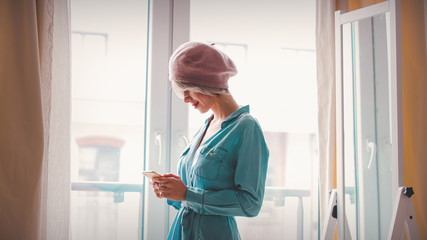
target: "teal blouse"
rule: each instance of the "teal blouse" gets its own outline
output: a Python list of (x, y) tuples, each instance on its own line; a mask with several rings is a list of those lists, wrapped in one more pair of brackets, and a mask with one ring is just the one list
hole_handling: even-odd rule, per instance
[(171, 227), (168, 238), (173, 240), (184, 239), (241, 239), (239, 234), (234, 216), (255, 217), (259, 212), (263, 201), (269, 153), (262, 131), (258, 123), (249, 113), (249, 106), (244, 106), (235, 111), (222, 123), (221, 128), (218, 132), (197, 148), (212, 118), (207, 119), (204, 126), (197, 132), (192, 141), (181, 155), (178, 167), (178, 173), (187, 187), (186, 197), (184, 202), (168, 200), (168, 204), (179, 210)]

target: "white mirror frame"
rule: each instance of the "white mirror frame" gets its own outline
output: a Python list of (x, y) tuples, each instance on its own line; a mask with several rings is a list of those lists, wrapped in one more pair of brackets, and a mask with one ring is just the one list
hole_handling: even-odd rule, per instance
[(344, 119), (343, 112), (343, 73), (342, 68), (343, 64), (342, 53), (342, 25), (388, 12), (390, 13), (390, 74), (390, 92), (391, 132), (392, 130), (391, 141), (393, 143), (392, 154), (392, 190), (397, 192), (399, 187), (403, 186), (403, 138), (402, 115), (402, 81), (401, 58), (401, 26), (400, 21), (401, 17), (400, 10), (400, 0), (390, 0), (350, 12), (344, 13), (340, 11), (335, 11), (335, 53), (336, 57), (335, 61), (336, 71), (336, 148), (337, 174), (337, 183), (338, 239), (349, 239), (350, 233), (346, 233), (345, 203), (344, 178), (344, 133), (346, 130), (343, 123)]

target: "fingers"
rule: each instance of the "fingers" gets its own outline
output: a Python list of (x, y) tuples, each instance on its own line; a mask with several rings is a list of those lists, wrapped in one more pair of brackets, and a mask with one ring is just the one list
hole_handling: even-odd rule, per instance
[(163, 177), (169, 177), (176, 178), (180, 178), (180, 177), (176, 175), (171, 173), (166, 173), (168, 174), (164, 174)]
[(178, 181), (176, 180), (182, 181), (180, 177), (176, 175), (169, 173), (167, 174), (166, 174), (161, 177), (152, 178), (150, 181), (154, 182), (152, 183), (157, 183), (161, 184), (168, 183), (172, 181)]
[(159, 195), (163, 198), (173, 198), (174, 195), (176, 195), (176, 191), (170, 188), (164, 188), (159, 190)]
[(171, 178), (167, 179), (163, 179), (155, 182), (155, 184), (162, 185), (168, 184), (173, 182), (173, 179), (169, 179)]
[(158, 189), (159, 187), (159, 183), (157, 181), (151, 180), (150, 179), (150, 184), (154, 189)]
[(152, 185), (154, 192), (155, 193), (157, 198), (164, 198), (165, 192), (166, 191), (170, 191), (169, 186), (169, 181), (161, 181), (160, 178), (155, 178), (151, 180), (150, 179), (150, 184)]
[(155, 192), (157, 192), (155, 191), (161, 192), (169, 189), (174, 185), (168, 182), (163, 182), (165, 183), (153, 183), (152, 186)]
[(158, 186), (159, 187), (155, 188), (156, 195), (157, 195), (164, 198), (167, 196), (169, 196), (173, 191), (174, 185), (170, 183), (161, 183), (163, 184), (158, 184)]
[(150, 182), (156, 183), (160, 181), (161, 181), (162, 177), (155, 177), (151, 179), (150, 178)]
[(156, 178), (158, 179), (153, 179), (153, 182), (161, 184), (172, 183), (179, 181), (183, 182), (182, 181), (179, 177), (172, 176), (174, 177), (168, 177), (164, 176), (166, 177)]
[(171, 183), (161, 183), (160, 185), (159, 183), (158, 190), (162, 192), (170, 190), (172, 188), (173, 188), (174, 185)]
[(165, 188), (162, 190), (158, 189), (160, 190), (155, 189), (154, 192), (155, 193), (157, 198), (169, 198), (167, 197), (171, 196), (172, 192), (170, 189)]
[(178, 188), (174, 187), (176, 188), (162, 188), (159, 190), (159, 194), (161, 198), (165, 198), (170, 199), (176, 201), (183, 201), (185, 200), (186, 188), (182, 189)]
[(187, 187), (186, 186), (182, 181), (180, 177), (176, 175), (168, 173), (158, 178), (153, 178), (151, 183), (151, 181), (150, 180), (150, 184), (152, 184), (154, 192), (155, 193), (157, 198), (165, 198), (178, 201), (182, 201), (185, 199), (185, 195)]
[(162, 195), (160, 191), (155, 189), (154, 192), (155, 193), (157, 198), (162, 198)]
[(170, 199), (171, 197), (171, 193), (169, 192), (161, 192), (160, 195), (162, 198), (166, 198)]

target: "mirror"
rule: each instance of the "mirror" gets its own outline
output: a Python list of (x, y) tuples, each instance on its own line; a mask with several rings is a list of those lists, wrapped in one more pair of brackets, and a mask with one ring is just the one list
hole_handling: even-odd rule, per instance
[(391, 118), (390, 77), (390, 18), (388, 12), (379, 15), (348, 23), (342, 25), (342, 70), (343, 80), (344, 152), (344, 193), (345, 214), (352, 239), (387, 239), (393, 209), (392, 174)]

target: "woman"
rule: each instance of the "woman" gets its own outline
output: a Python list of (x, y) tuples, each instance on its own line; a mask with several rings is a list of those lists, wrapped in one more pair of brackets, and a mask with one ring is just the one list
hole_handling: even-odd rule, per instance
[(192, 141), (181, 155), (178, 168), (179, 176), (172, 174), (166, 174), (159, 178), (153, 179), (153, 187), (157, 197), (167, 199), (168, 204), (179, 210), (169, 233), (168, 239), (241, 239), (239, 234), (234, 216), (255, 217), (260, 210), (263, 200), (269, 152), (264, 139), (262, 131), (258, 123), (249, 113), (249, 106), (240, 107), (236, 102), (228, 90), (228, 79), (237, 74), (236, 67), (229, 57), (211, 45), (195, 42), (189, 42), (180, 46), (171, 57), (169, 66), (170, 76), (175, 92), (184, 100), (202, 113), (212, 110), (213, 114), (195, 135)]

